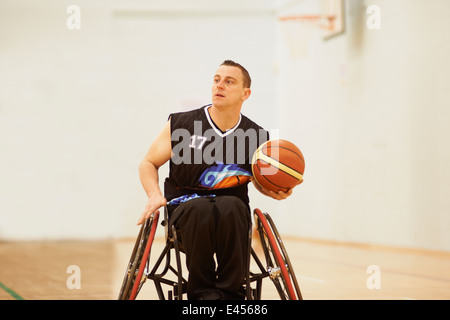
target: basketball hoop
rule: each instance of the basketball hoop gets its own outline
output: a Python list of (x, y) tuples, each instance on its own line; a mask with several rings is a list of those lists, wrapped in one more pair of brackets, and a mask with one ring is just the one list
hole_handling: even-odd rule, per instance
[(279, 17), (279, 21), (284, 22), (289, 21), (293, 21), (302, 23), (306, 25), (311, 25), (321, 29), (331, 32), (335, 30), (336, 15), (291, 15)]
[(303, 27), (309, 27), (321, 31), (323, 40), (327, 40), (344, 33), (345, 29), (345, 9), (344, 0), (313, 0), (304, 3), (309, 6), (292, 8), (288, 12), (285, 11), (278, 16), (278, 21), (287, 25), (298, 24), (303, 30)]
[(280, 11), (277, 19), (288, 50), (291, 56), (295, 58), (307, 58), (313, 49), (315, 45), (320, 45), (317, 40), (320, 39), (327, 41), (338, 36), (343, 34), (345, 30), (345, 11), (344, 4), (345, 0), (311, 0), (307, 1), (302, 1), (300, 5), (287, 7)]

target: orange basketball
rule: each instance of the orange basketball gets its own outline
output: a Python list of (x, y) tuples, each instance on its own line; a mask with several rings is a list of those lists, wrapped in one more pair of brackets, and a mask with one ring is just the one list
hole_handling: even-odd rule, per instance
[(277, 193), (280, 191), (286, 192), (290, 189), (303, 182), (303, 175), (305, 167), (305, 163), (303, 155), (299, 148), (294, 144), (286, 140), (269, 140), (260, 146), (255, 152), (252, 159), (252, 169), (253, 175), (258, 184), (267, 189)]

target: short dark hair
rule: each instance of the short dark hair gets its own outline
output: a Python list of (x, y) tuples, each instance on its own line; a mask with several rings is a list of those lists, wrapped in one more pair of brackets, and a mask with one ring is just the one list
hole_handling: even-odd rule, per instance
[(249, 73), (242, 65), (231, 60), (226, 60), (220, 65), (231, 66), (236, 67), (240, 69), (243, 75), (243, 84), (244, 88), (250, 88), (251, 86), (251, 78)]

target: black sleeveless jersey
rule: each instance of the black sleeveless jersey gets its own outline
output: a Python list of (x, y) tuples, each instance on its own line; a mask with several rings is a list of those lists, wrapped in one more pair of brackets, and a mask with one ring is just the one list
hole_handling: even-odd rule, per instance
[(210, 116), (208, 110), (212, 105), (208, 105), (191, 111), (174, 113), (169, 116), (171, 132), (172, 156), (169, 166), (169, 176), (165, 182), (165, 196), (168, 201), (181, 197), (190, 197), (194, 195), (236, 195), (248, 204), (249, 202), (247, 185), (252, 175), (251, 162), (253, 154), (260, 145), (269, 139), (269, 133), (251, 120), (241, 114), (238, 123), (232, 128), (223, 132), (215, 125)]

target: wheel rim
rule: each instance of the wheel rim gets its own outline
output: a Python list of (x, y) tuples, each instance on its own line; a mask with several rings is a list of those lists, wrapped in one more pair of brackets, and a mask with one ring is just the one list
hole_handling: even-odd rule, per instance
[(292, 278), (293, 270), (289, 260), (285, 258), (287, 255), (283, 245), (280, 246), (279, 235), (275, 236), (273, 230), (274, 226), (268, 214), (263, 214), (259, 209), (255, 209), (255, 219), (257, 226), (258, 234), (259, 234), (267, 266), (267, 271), (279, 294), (281, 299), (286, 300), (288, 299), (293, 300), (301, 299), (301, 295), (298, 289), (296, 294), (292, 282), (294, 282), (297, 290), (298, 287), (295, 277), (295, 274)]
[[(136, 297), (143, 283), (147, 279), (143, 278), (143, 273), (146, 266), (149, 262), (150, 253), (159, 217), (159, 212), (155, 212), (155, 214), (145, 222), (140, 231), (129, 263), (127, 268), (119, 297), (120, 300), (134, 300)], [(135, 280), (139, 278), (139, 282)]]

